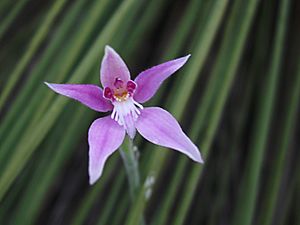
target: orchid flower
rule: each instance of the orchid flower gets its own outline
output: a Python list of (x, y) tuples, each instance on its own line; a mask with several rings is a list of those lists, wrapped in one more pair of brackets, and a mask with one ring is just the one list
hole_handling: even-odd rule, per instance
[(120, 56), (110, 47), (106, 45), (105, 52), (101, 65), (100, 74), (100, 80), (104, 89), (92, 84), (63, 84), (45, 83), (50, 88), (57, 93), (76, 100), (96, 111), (101, 112), (105, 112), (112, 111), (111, 115), (97, 119), (92, 124), (89, 129), (88, 135), (89, 149), (89, 172), (90, 184), (94, 184), (101, 176), (105, 163), (109, 156), (119, 148), (123, 141), (126, 133), (133, 139), (137, 131), (147, 140), (155, 144), (173, 149), (183, 153), (196, 162), (203, 163), (202, 158), (198, 149), (182, 130), (175, 118), (167, 111), (158, 107), (149, 107), (145, 108), (141, 105), (153, 97), (162, 82), (185, 64), (190, 55), (166, 62), (141, 72), (134, 80), (131, 80), (129, 71), (126, 65)]

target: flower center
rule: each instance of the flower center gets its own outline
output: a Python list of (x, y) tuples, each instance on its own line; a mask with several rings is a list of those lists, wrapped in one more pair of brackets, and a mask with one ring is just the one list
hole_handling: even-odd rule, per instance
[(112, 88), (110, 87), (105, 87), (104, 92), (104, 94), (103, 94), (105, 98), (113, 102), (116, 101), (120, 102), (125, 101), (130, 97), (132, 97), (136, 89), (137, 85), (134, 81), (130, 80), (125, 84), (121, 79), (117, 78), (116, 77), (114, 84)]
[(134, 93), (136, 89), (137, 85), (134, 81), (130, 80), (125, 84), (120, 78), (116, 78), (113, 87), (105, 87), (103, 94), (105, 98), (110, 100), (114, 106), (111, 116), (111, 118), (118, 122), (122, 126), (127, 130), (131, 127), (138, 117), (140, 113), (139, 109), (143, 109), (143, 106), (135, 101), (133, 98)]
[(125, 127), (126, 130), (130, 124), (128, 123), (133, 123), (137, 119), (140, 114), (140, 112), (139, 108), (143, 110), (143, 106), (135, 101), (134, 100), (132, 97), (130, 97), (125, 101), (116, 101), (111, 103), (114, 105), (114, 108), (111, 115), (111, 118), (118, 122), (119, 124), (120, 125)]
[(113, 95), (114, 99), (119, 102), (122, 102), (127, 100), (129, 96), (129, 94), (127, 90), (116, 89)]

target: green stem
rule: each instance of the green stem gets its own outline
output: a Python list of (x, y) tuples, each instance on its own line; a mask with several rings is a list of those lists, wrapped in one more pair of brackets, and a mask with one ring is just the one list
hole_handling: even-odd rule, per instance
[[(140, 178), (139, 169), (138, 158), (137, 156), (138, 152), (137, 148), (134, 144), (132, 139), (128, 137), (126, 137), (121, 149), (120, 147), (119, 149), (126, 171), (127, 178), (128, 180), (130, 196), (132, 203), (134, 203), (138, 196), (139, 192), (141, 188)], [(142, 214), (140, 225), (146, 225), (145, 220), (143, 215)]]
[(133, 145), (133, 140), (128, 137), (126, 137), (123, 146), (119, 150), (125, 167), (129, 185), (130, 196), (132, 201), (134, 201), (136, 197), (138, 189), (140, 188), (140, 177), (138, 167), (138, 159), (136, 156), (137, 148)]

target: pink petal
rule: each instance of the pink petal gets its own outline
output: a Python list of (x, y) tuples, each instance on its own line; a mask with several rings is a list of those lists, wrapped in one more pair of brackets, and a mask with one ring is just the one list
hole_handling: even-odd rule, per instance
[(103, 86), (104, 87), (109, 87), (113, 88), (116, 80), (119, 79), (125, 83), (129, 80), (130, 80), (130, 74), (128, 69), (125, 63), (119, 55), (110, 46), (106, 46), (105, 49), (105, 54), (102, 61), (101, 65), (100, 74), (100, 79)]
[(186, 62), (190, 56), (191, 55), (187, 55), (187, 56), (172, 60), (159, 65), (155, 66), (140, 73), (135, 80), (136, 84), (137, 82), (137, 87), (136, 91), (134, 95), (134, 99), (138, 102), (143, 103), (147, 101), (151, 98), (152, 98), (164, 80), (167, 78), (183, 66)]
[(89, 170), (90, 184), (94, 184), (98, 180), (102, 174), (103, 168), (108, 157), (115, 151), (119, 148), (122, 143), (125, 136), (125, 131), (117, 122), (110, 118), (110, 116), (105, 116), (107, 117), (100, 118), (94, 121), (90, 127), (88, 135), (89, 149)]
[(96, 111), (102, 112), (106, 112), (112, 110), (112, 105), (109, 101), (104, 98), (103, 97), (103, 93), (101, 88), (95, 85), (87, 84), (56, 84), (44, 82), (50, 88), (57, 93), (68, 97), (76, 100)]
[(149, 107), (141, 110), (141, 114), (136, 122), (136, 127), (139, 133), (146, 139), (151, 142), (155, 144), (174, 149), (183, 153), (195, 161), (203, 164), (203, 161), (198, 148), (192, 142), (182, 130), (180, 126), (174, 117), (168, 112), (158, 107)]

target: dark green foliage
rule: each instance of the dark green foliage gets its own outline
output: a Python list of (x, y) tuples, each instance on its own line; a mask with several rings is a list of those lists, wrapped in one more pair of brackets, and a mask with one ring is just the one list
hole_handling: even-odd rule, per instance
[[(11, 225), (56, 224), (139, 225), (143, 213), (147, 225), (196, 225), (200, 224), (219, 225), (227, 224), (234, 225), (287, 225), (300, 224), (299, 207), (300, 186), (299, 155), (300, 53), (299, 39), (300, 3), (295, 0), (240, 1), (236, 0), (191, 0), (187, 1), (155, 0), (148, 1), (132, 0), (106, 0), (84, 1), (57, 0), (51, 1), (19, 0), (14, 3), (8, 0), (2, 0), (0, 4), (0, 60), (1, 64), (0, 79), (0, 224)], [(99, 83), (99, 65), (106, 43), (115, 48), (126, 61), (134, 77), (142, 70), (167, 60), (192, 53), (192, 57), (184, 67), (163, 84), (159, 92), (147, 105), (159, 105), (169, 110), (180, 122), (183, 128), (200, 148), (205, 160), (204, 165), (196, 164), (176, 152), (155, 146), (138, 137), (134, 140), (140, 151), (140, 171), (143, 185), (149, 177), (155, 177), (151, 198), (144, 197), (148, 187), (143, 186), (132, 204), (130, 198), (125, 171), (118, 151), (108, 160), (102, 178), (92, 187), (88, 185), (87, 131), (89, 126), (95, 118), (102, 116), (69, 99), (56, 95), (44, 85), (43, 81), (58, 83)]]

